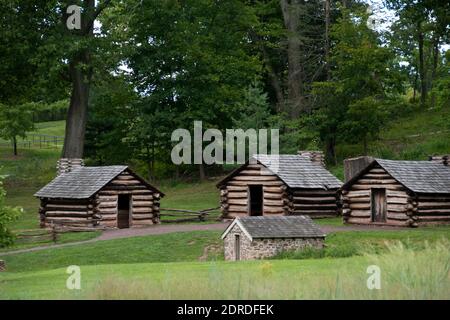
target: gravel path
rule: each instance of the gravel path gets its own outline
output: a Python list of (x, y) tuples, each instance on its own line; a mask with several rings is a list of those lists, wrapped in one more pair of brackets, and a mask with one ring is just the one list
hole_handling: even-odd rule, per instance
[[(55, 245), (42, 246), (0, 253), (0, 257), (21, 253), (40, 251), (42, 250), (74, 246), (108, 240), (143, 236), (164, 234), (178, 232), (203, 231), (213, 230), (224, 231), (229, 224), (230, 223), (217, 223), (213, 224), (192, 224), (178, 225), (174, 224), (170, 225), (157, 225), (144, 228), (118, 229), (104, 231), (99, 237), (84, 241)], [(353, 226), (341, 226), (321, 225), (320, 227), (324, 233), (352, 231), (369, 231), (392, 230), (398, 230), (398, 227), (363, 226), (351, 225)]]

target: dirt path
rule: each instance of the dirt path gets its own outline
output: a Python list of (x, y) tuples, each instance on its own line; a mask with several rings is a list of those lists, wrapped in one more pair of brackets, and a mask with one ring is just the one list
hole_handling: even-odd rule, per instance
[[(143, 228), (128, 229), (106, 230), (99, 237), (89, 240), (56, 245), (42, 246), (0, 253), (0, 257), (22, 253), (39, 251), (49, 249), (73, 246), (109, 240), (143, 236), (164, 234), (178, 232), (205, 231), (211, 230), (224, 231), (229, 224), (230, 223), (217, 223), (213, 224), (206, 224), (166, 225), (159, 225)], [(359, 226), (355, 225), (349, 226), (341, 226), (321, 225), (320, 227), (324, 233), (352, 231), (369, 231), (392, 230), (397, 230), (400, 228), (392, 227), (366, 226)]]

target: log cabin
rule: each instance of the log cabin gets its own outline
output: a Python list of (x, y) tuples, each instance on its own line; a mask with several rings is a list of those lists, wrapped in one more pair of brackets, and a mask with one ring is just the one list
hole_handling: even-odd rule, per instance
[(47, 227), (51, 225), (60, 225), (68, 227), (89, 227), (126, 228), (155, 224), (159, 223), (160, 214), (159, 203), (164, 194), (143, 179), (126, 166), (85, 167), (79, 160), (65, 160), (59, 162), (58, 171), (59, 175), (47, 185), (34, 195), (40, 199), (40, 206), (39, 211), (41, 227)]
[(339, 203), (338, 190), (343, 184), (325, 168), (323, 162), (323, 154), (318, 152), (302, 152), (297, 155), (255, 155), (246, 163), (231, 173), (216, 185), (220, 190), (221, 211), (223, 219), (233, 219), (240, 216), (292, 215), (307, 215), (313, 218), (317, 218), (337, 216)]
[[(345, 223), (354, 224), (390, 225), (394, 226), (417, 227), (422, 225), (450, 223), (450, 168), (448, 164), (448, 157), (431, 157), (429, 161), (396, 161), (370, 158), (369, 164), (344, 184), (341, 190), (342, 196), (342, 215)], [(361, 159), (355, 159), (354, 161), (361, 163)], [(367, 159), (362, 159), (362, 162), (367, 162)]]

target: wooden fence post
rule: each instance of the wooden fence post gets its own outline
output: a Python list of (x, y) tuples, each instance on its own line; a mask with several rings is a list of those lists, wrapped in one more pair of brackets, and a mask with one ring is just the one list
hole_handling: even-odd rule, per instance
[(0, 272), (2, 272), (6, 271), (6, 265), (5, 261), (1, 260), (0, 261)]
[(57, 233), (56, 228), (53, 222), (52, 221), (51, 228), (51, 237), (54, 244), (56, 244), (57, 240)]

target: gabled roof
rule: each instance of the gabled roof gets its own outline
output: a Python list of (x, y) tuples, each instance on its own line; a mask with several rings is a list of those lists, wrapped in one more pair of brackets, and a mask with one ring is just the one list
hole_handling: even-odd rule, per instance
[(99, 191), (105, 186), (119, 175), (126, 170), (153, 191), (158, 192), (163, 196), (164, 194), (148, 183), (133, 172), (126, 166), (113, 166), (91, 167), (83, 167), (85, 166), (73, 168), (70, 172), (59, 175), (52, 181), (36, 193), (35, 196), (41, 198), (81, 199), (88, 199)]
[(333, 175), (325, 168), (320, 164), (311, 161), (308, 157), (299, 155), (254, 155), (251, 160), (230, 174), (217, 184), (221, 186), (238, 174), (252, 161), (256, 161), (265, 167), (272, 173), (279, 177), (288, 187), (292, 188), (315, 189), (338, 189), (342, 186), (342, 182)]
[(248, 236), (250, 240), (265, 238), (324, 238), (326, 235), (313, 221), (309, 216), (259, 216), (257, 217), (251, 216), (239, 217), (234, 220), (225, 231), (222, 236), (223, 240), (226, 236), (233, 228), (237, 224), (244, 233)]
[(377, 164), (382, 167), (385, 171), (406, 188), (416, 193), (429, 193), (450, 194), (450, 167), (438, 162), (428, 161), (401, 161), (378, 159), (374, 159), (372, 163), (360, 173), (345, 184), (341, 189), (347, 189), (357, 181), (360, 177), (366, 173)]

